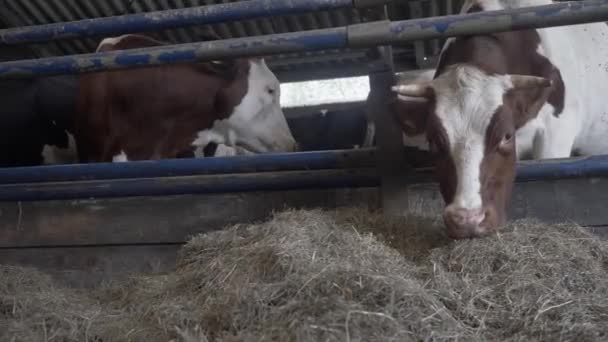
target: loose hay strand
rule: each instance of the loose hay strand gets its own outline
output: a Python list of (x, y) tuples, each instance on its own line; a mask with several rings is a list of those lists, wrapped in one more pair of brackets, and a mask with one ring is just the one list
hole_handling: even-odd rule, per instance
[(349, 322), (352, 314), (358, 314), (371, 316), (375, 316), (387, 319), (392, 321), (393, 323), (398, 324), (396, 320), (392, 317), (382, 313), (376, 312), (370, 312), (358, 310), (353, 310), (355, 311), (348, 311), (345, 322), (345, 327), (346, 341), (349, 342), (351, 341), (350, 335)]
[(516, 221), (503, 232), (490, 238), (455, 242), (449, 241), (436, 218), (406, 217), (387, 217), (357, 208), (335, 211), (307, 210), (289, 210), (277, 213), (265, 223), (230, 226), (222, 231), (194, 237), (181, 250), (177, 269), (169, 274), (154, 276), (139, 276), (88, 291), (61, 287), (48, 276), (32, 269), (0, 265), (0, 341), (181, 341), (186, 342), (295, 341), (604, 341), (608, 330), (608, 247), (606, 242), (573, 224), (547, 225), (532, 221)]

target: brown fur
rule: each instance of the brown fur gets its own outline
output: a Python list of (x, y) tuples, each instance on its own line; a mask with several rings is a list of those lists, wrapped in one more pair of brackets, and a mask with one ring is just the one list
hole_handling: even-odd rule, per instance
[[(249, 64), (247, 59), (209, 63), (186, 64), (103, 72), (83, 75), (80, 80), (81, 85), (78, 101), (75, 135), (79, 148), (81, 162), (112, 162), (112, 157), (124, 151), (130, 160), (139, 160), (188, 157), (192, 155), (192, 143), (199, 131), (210, 128), (215, 120), (227, 118), (246, 93)], [(131, 35), (114, 45), (102, 45), (99, 50), (110, 51), (163, 45), (164, 43), (145, 36)]]

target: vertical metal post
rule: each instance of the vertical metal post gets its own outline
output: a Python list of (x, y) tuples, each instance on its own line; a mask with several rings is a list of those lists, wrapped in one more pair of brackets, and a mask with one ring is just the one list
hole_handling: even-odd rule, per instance
[(454, 1), (452, 0), (445, 0), (446, 8), (446, 15), (450, 15), (455, 13), (454, 10)]
[[(430, 4), (430, 16), (432, 17), (436, 17), (441, 15), (440, 11), (439, 6), (438, 0), (431, 0), (429, 6)], [(429, 40), (430, 48), (430, 52), (433, 56), (437, 55), (440, 51), (440, 42), (442, 42), (438, 39), (434, 39), (430, 41)]]
[[(394, 84), (396, 76), (394, 70), (392, 46), (379, 46), (369, 50), (368, 54), (372, 59), (369, 66), (370, 93), (367, 103), (368, 117), (373, 118), (375, 126), (375, 134), (377, 150), (377, 162), (379, 174), (381, 178), (381, 188), (382, 206), (385, 214), (398, 215), (405, 213), (409, 207), (406, 182), (407, 170), (404, 152), (402, 133), (390, 104), (394, 96), (390, 89)], [(364, 20), (371, 21), (384, 20), (388, 19), (388, 11), (386, 6), (367, 11)]]
[[(426, 47), (425, 49), (426, 41), (418, 40), (413, 42), (414, 46), (416, 59), (416, 63), (419, 68), (425, 68), (425, 62), (424, 58), (426, 53)], [(410, 17), (413, 19), (421, 18), (423, 16), (422, 11), (422, 7), (419, 1), (410, 1), (408, 3), (410, 11)]]
[[(435, 61), (431, 55), (435, 53), (434, 48), (436, 45), (438, 48), (438, 41), (435, 39), (429, 41), (423, 40), (417, 40), (413, 42), (415, 50), (416, 62), (419, 68), (424, 69), (431, 68), (435, 65)], [(410, 15), (412, 19), (416, 19), (423, 18), (424, 14), (421, 1), (410, 1), (408, 3), (410, 10)], [(428, 50), (427, 47), (431, 47)]]

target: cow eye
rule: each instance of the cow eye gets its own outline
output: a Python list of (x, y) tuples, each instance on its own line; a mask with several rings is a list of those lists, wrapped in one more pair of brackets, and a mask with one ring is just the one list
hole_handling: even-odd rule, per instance
[(511, 133), (506, 133), (503, 137), (498, 146), (498, 150), (503, 153), (508, 153), (511, 149), (514, 135)]
[(267, 92), (272, 95), (275, 93), (275, 89), (273, 88), (267, 88)]

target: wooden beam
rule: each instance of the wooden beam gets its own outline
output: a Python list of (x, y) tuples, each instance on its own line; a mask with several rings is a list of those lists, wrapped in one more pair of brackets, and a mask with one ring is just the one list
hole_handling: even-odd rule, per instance
[(378, 207), (378, 190), (373, 188), (340, 189), (239, 193), (234, 194), (190, 195), (62, 201), (16, 202), (0, 202), (0, 248), (51, 246), (122, 245), (135, 244), (168, 244), (182, 243), (195, 234), (216, 230), (235, 223), (245, 223), (266, 219), (272, 212), (286, 208), (334, 208), (343, 206), (358, 205)]

